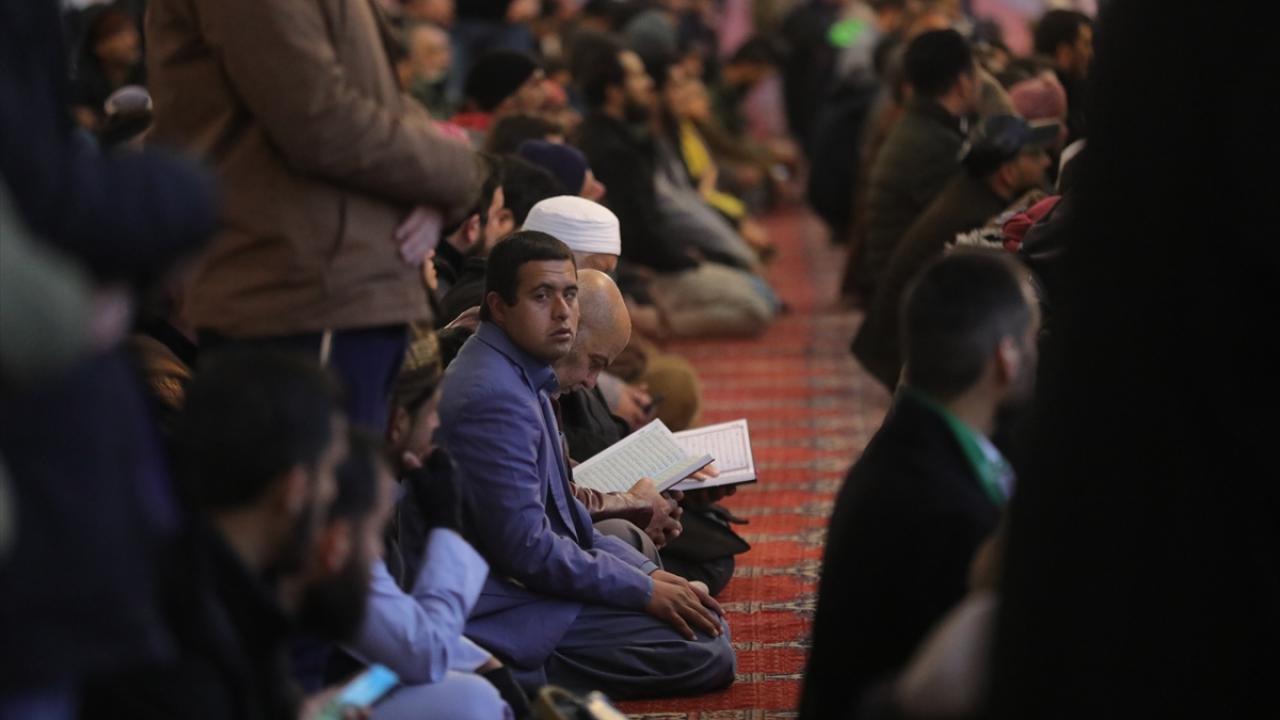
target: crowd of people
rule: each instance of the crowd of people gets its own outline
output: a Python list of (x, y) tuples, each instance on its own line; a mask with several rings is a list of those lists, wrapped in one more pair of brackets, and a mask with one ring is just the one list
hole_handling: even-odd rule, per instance
[[(1040, 537), (1012, 500), (1045, 457), (1026, 452), (1052, 423), (1036, 384), (1043, 353), (1060, 379), (1090, 303), (1082, 298), (1081, 230), (1111, 206), (1089, 191), (1118, 159), (1116, 110), (1095, 101), (1094, 10), (1055, 9), (1025, 17), (997, 2), (878, 0), (785, 3), (679, 0), (128, 0), (0, 5), (0, 718), (333, 718), (338, 711), (389, 718), (551, 718), (556, 697), (654, 698), (708, 694), (733, 684), (738, 662), (719, 596), (748, 544), (733, 530), (732, 486), (667, 492), (640, 476), (626, 492), (597, 492), (574, 483), (574, 467), (656, 419), (675, 432), (701, 423), (698, 373), (665, 340), (760, 337), (788, 307), (766, 280), (769, 264), (789, 238), (770, 237), (760, 216), (803, 195), (848, 254), (843, 301), (865, 312), (851, 350), (868, 374), (895, 395), (891, 411), (835, 498), (799, 717), (1015, 717), (1035, 703), (1007, 688), (1010, 677), (1036, 680), (1005, 627), (1037, 628), (1023, 575)], [(338, 704), (348, 680), (381, 665), (399, 684), (369, 709)], [(692, 477), (716, 478), (714, 462)]]

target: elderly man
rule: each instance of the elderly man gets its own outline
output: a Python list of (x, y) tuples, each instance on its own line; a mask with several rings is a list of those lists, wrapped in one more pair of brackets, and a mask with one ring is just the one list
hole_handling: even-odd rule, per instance
[(648, 697), (703, 693), (731, 684), (736, 662), (717, 603), (702, 589), (661, 570), (626, 543), (595, 531), (586, 508), (571, 495), (568, 466), (550, 398), (560, 388), (552, 365), (572, 350), (579, 320), (577, 271), (570, 248), (547, 234), (521, 230), (497, 245), (490, 256), (481, 324), (446, 372), (440, 405), (439, 443), (452, 457), (460, 477), (477, 547), (493, 569), (467, 625), (467, 634), (514, 668), (529, 685), (547, 681), (577, 690), (600, 689), (616, 697)]
[[(560, 387), (558, 406), (562, 430), (572, 450), (571, 436), (586, 436), (608, 445), (621, 437), (620, 419), (611, 414), (596, 384), (602, 372), (625, 347), (632, 330), (624, 299), (613, 281), (601, 271), (586, 269), (578, 273), (580, 318), (578, 335), (570, 352), (553, 365)], [(598, 531), (626, 540), (658, 565), (662, 564), (656, 549), (680, 533), (679, 492), (670, 497), (660, 495), (650, 479), (641, 478), (626, 493), (608, 493), (587, 489), (571, 483), (575, 497), (587, 508)]]

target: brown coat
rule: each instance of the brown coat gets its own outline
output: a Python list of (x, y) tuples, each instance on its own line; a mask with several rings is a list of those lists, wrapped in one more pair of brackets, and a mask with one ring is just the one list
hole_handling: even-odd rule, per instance
[(155, 106), (155, 139), (195, 151), (218, 169), (224, 190), (220, 232), (195, 270), (187, 302), (192, 323), (231, 336), (264, 336), (402, 323), (430, 318), (419, 270), (401, 261), (392, 233), (414, 205), (432, 205), (454, 214), (474, 201), (482, 178), (477, 156), (469, 149), (436, 133), (426, 113), (400, 91), (385, 48), (383, 18), (370, 0), (151, 0), (146, 23), (148, 69)]

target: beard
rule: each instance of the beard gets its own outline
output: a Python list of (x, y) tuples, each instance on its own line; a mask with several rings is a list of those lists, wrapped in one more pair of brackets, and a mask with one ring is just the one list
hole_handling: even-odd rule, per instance
[(638, 102), (628, 97), (623, 108), (624, 117), (626, 122), (633, 125), (642, 125), (648, 122), (651, 114), (650, 106), (646, 103)]
[(353, 556), (344, 568), (335, 575), (310, 582), (304, 589), (297, 615), (299, 629), (334, 642), (346, 642), (352, 640), (363, 622), (370, 583), (370, 568), (366, 561)]

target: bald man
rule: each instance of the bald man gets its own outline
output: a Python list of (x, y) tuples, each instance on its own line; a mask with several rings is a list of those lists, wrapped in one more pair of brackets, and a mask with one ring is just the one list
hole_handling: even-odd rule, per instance
[[(570, 353), (553, 365), (560, 387), (561, 428), (571, 448), (586, 442), (597, 443), (602, 450), (625, 434), (625, 427), (611, 414), (596, 384), (600, 374), (627, 345), (631, 332), (630, 318), (621, 292), (609, 276), (597, 270), (578, 270), (579, 329)], [(651, 480), (643, 478), (625, 493), (605, 493), (572, 485), (575, 497), (586, 507), (597, 530), (629, 543), (661, 568), (662, 564), (657, 549), (681, 534), (679, 495), (667, 496), (658, 493)]]

